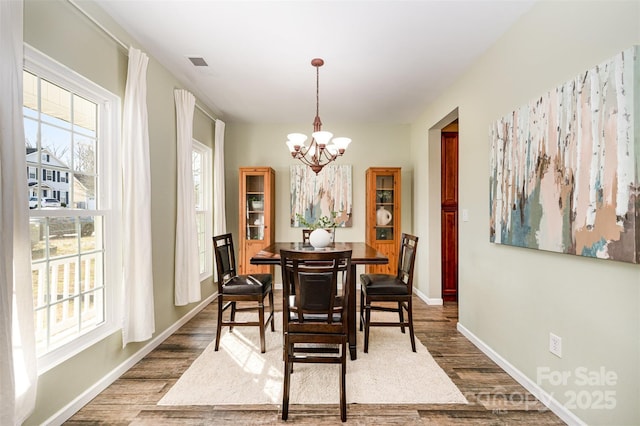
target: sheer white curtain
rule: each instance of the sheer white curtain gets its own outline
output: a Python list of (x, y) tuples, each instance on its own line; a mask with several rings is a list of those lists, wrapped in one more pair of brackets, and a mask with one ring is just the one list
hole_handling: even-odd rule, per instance
[(123, 112), (123, 129), (122, 146), (123, 168), (123, 283), (124, 292), (123, 346), (130, 342), (145, 341), (152, 337), (155, 330), (152, 265), (151, 204), (150, 196), (151, 192), (148, 125), (146, 98), (147, 89), (146, 76), (148, 61), (147, 55), (130, 46), (128, 58), (128, 69)]
[(199, 256), (198, 241), (194, 194), (194, 187), (192, 161), (193, 142), (192, 141), (195, 98), (191, 93), (185, 90), (176, 89), (174, 92), (177, 122), (177, 207), (176, 230), (175, 263), (175, 305), (180, 306), (201, 300), (201, 292), (199, 274)]
[(23, 38), (23, 2), (19, 0), (0, 1), (0, 99), (0, 209), (0, 425), (21, 424), (35, 408), (37, 377), (37, 360), (35, 350), (35, 336), (33, 318), (33, 298), (31, 285), (29, 219), (25, 170), (26, 159), (22, 113), (23, 98), (22, 94)]
[(214, 235), (218, 235), (226, 233), (226, 217), (225, 194), (225, 178), (224, 155), (224, 143), (225, 123), (220, 120), (216, 120), (215, 125), (214, 158), (213, 176), (214, 186), (213, 196), (214, 214)]

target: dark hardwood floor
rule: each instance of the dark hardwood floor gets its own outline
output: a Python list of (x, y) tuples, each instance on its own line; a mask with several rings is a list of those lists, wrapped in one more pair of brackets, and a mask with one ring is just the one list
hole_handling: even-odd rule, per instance
[[(405, 425), (409, 424), (462, 425), (490, 424), (495, 425), (529, 424), (534, 425), (556, 425), (564, 423), (457, 331), (458, 310), (455, 303), (445, 302), (445, 306), (429, 306), (414, 296), (414, 319), (416, 336), (428, 349), (434, 358), (467, 398), (470, 404), (430, 405), (379, 405), (349, 404), (347, 424)], [(66, 425), (97, 424), (120, 425), (248, 425), (281, 423), (279, 405), (166, 407), (155, 405), (204, 349), (214, 340), (216, 327), (216, 302), (213, 302), (67, 421)], [(338, 404), (334, 406), (291, 405), (288, 423), (299, 424), (340, 424)], [(278, 291), (274, 297), (277, 302), (281, 295)]]

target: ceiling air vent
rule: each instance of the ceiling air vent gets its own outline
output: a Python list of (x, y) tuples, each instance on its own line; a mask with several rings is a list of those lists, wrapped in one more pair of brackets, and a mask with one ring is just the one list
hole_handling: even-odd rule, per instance
[(188, 57), (188, 58), (194, 66), (201, 66), (205, 67), (208, 66), (208, 65), (204, 59), (205, 58), (199, 57)]

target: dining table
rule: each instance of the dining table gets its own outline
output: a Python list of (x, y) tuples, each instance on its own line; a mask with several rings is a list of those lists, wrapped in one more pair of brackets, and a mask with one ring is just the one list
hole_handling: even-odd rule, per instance
[(363, 242), (335, 242), (330, 244), (326, 247), (319, 249), (315, 248), (308, 243), (296, 242), (276, 242), (261, 250), (251, 257), (250, 263), (256, 265), (280, 265), (280, 250), (303, 251), (321, 250), (328, 251), (339, 251), (352, 250), (351, 264), (351, 268), (348, 279), (348, 283), (349, 287), (347, 305), (348, 341), (350, 356), (351, 360), (356, 360), (357, 356), (356, 349), (357, 345), (356, 334), (356, 293), (357, 273), (356, 269), (357, 265), (387, 264), (389, 261), (388, 257), (371, 246)]

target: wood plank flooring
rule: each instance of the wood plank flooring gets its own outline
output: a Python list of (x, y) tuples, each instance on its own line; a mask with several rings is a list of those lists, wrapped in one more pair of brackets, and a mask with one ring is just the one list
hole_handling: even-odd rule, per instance
[[(445, 306), (429, 306), (414, 296), (414, 321), (416, 336), (428, 349), (434, 358), (467, 398), (470, 404), (390, 405), (349, 404), (346, 424), (405, 425), (505, 425), (520, 424), (543, 425), (560, 425), (564, 423), (457, 331), (458, 310), (455, 303), (445, 302)], [(71, 425), (102, 424), (117, 425), (241, 425), (285, 424), (280, 418), (279, 405), (164, 407), (156, 404), (204, 349), (214, 340), (216, 328), (216, 302), (213, 302), (73, 416), (64, 424)], [(321, 425), (341, 424), (337, 405), (291, 405), (288, 423)], [(281, 293), (276, 291), (275, 300), (280, 300)]]

